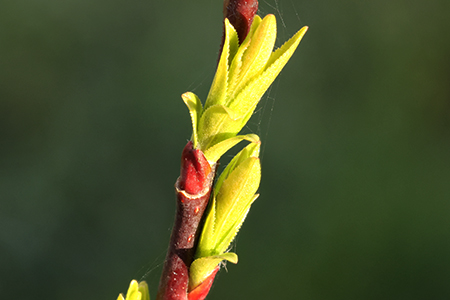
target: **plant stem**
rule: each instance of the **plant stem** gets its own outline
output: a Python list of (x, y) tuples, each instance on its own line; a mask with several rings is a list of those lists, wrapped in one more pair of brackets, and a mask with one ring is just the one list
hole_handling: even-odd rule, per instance
[(181, 174), (176, 183), (177, 207), (175, 222), (172, 232), (167, 256), (165, 262), (156, 300), (186, 300), (189, 275), (189, 267), (192, 262), (195, 252), (194, 248), (200, 222), (205, 209), (208, 203), (215, 172), (215, 165), (211, 166), (206, 159), (201, 151), (192, 148), (192, 142), (188, 142), (183, 151), (181, 165)]
[[(210, 164), (206, 159), (201, 150), (193, 148), (193, 142), (188, 142), (183, 151), (182, 156), (180, 175), (176, 183), (177, 207), (175, 220), (170, 240), (169, 247), (160, 281), (156, 300), (203, 300), (208, 293), (219, 267), (215, 269), (203, 283), (196, 287), (192, 291), (188, 291), (189, 275), (189, 268), (193, 260), (196, 242), (198, 236), (203, 214), (207, 206), (214, 181), (216, 163)], [(254, 17), (258, 8), (258, 0), (224, 0), (224, 18), (228, 18), (237, 31), (240, 43), (243, 42), (249, 31)]]

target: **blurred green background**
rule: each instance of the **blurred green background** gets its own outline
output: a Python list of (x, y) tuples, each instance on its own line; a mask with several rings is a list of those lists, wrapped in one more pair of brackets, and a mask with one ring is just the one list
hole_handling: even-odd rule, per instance
[[(246, 131), (259, 134), (263, 141), (261, 194), (233, 246), (241, 260), (221, 271), (208, 299), (450, 299), (450, 1), (330, 1), (268, 0), (260, 2), (260, 15), (275, 13), (279, 23), (278, 47), (305, 24), (311, 27), (295, 54), (262, 102)], [(185, 91), (194, 91), (204, 101), (214, 73), (221, 34), (222, 1), (67, 0), (20, 1), (3, 1), (0, 11), (0, 293), (4, 299), (116, 299), (132, 278), (147, 280), (154, 298), (174, 216), (174, 184), (179, 172), (180, 152), (191, 135), (190, 118), (180, 96)]]

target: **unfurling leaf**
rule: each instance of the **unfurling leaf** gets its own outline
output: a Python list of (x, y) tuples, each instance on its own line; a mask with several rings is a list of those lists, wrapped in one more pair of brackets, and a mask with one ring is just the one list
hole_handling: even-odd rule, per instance
[(136, 280), (132, 280), (130, 283), (126, 296), (126, 298), (124, 298), (123, 294), (120, 294), (117, 299), (118, 300), (150, 300), (149, 292), (147, 283), (144, 281), (142, 281), (138, 283)]
[(229, 252), (219, 255), (199, 258), (195, 260), (192, 264), (190, 268), (190, 273), (194, 274), (190, 278), (189, 282), (190, 290), (202, 283), (214, 270), (218, 264), (224, 260), (228, 261), (235, 264), (237, 263), (238, 259), (237, 254)]

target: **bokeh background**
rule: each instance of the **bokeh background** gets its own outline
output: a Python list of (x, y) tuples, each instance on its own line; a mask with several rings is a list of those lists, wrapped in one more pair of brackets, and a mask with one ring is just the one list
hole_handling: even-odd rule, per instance
[[(278, 47), (305, 24), (311, 27), (294, 56), (261, 103), (246, 131), (259, 134), (263, 140), (261, 197), (256, 202), (233, 247), (241, 261), (221, 271), (208, 299), (450, 299), (450, 0), (416, 1), (332, 1), (266, 0), (261, 2), (259, 14), (275, 13), (279, 28)], [(180, 152), (191, 135), (190, 118), (179, 95), (190, 89), (204, 100), (214, 73), (221, 34), (222, 2), (217, 0), (182, 1), (56, 0), (30, 1), (3, 1), (0, 11), (0, 293), (4, 299), (116, 299), (132, 278), (147, 280), (154, 298), (174, 216), (174, 183), (179, 173)]]

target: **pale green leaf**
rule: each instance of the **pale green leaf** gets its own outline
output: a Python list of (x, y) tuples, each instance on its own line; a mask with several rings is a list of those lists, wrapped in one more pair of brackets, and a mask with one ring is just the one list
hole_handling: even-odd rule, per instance
[(212, 255), (211, 249), (214, 249), (215, 244), (214, 243), (215, 241), (214, 236), (215, 232), (216, 210), (216, 200), (213, 196), (208, 206), (206, 214), (205, 222), (200, 236), (199, 241), (196, 252), (196, 257), (204, 257)]
[(260, 25), (262, 21), (261, 17), (259, 15), (255, 15), (249, 31), (248, 34), (242, 44), (243, 45), (248, 45), (250, 42), (251, 38), (254, 34), (256, 30)]
[(305, 33), (308, 27), (304, 27), (298, 32), (280, 48), (272, 54), (264, 72), (259, 76), (258, 76), (251, 82), (237, 95), (235, 100), (229, 107), (242, 113), (243, 111), (247, 111), (246, 115), (243, 120), (244, 125), (247, 122), (257, 105), (260, 99), (276, 78), (293, 54)]
[[(227, 26), (231, 26), (231, 29), (229, 29), (229, 34), (230, 32), (229, 39), (229, 50), (227, 70), (229, 72), (231, 65), (233, 60), (237, 53), (239, 48), (239, 40), (238, 35), (235, 29), (230, 23), (225, 21), (225, 25)], [(228, 74), (228, 79), (227, 77), (228, 83), (228, 90), (229, 88), (229, 81), (230, 83), (229, 73)]]
[[(260, 179), (260, 167), (257, 158), (259, 154), (260, 144), (259, 138), (255, 135), (250, 135), (253, 141), (237, 154), (231, 161), (219, 177), (214, 187), (213, 196), (207, 211), (205, 223), (200, 237), (196, 257), (202, 257), (220, 254), (224, 252), (236, 234), (245, 217), (250, 205), (255, 199), (251, 200), (258, 187)], [(250, 193), (253, 191), (249, 196), (246, 192), (240, 194), (238, 199), (235, 195), (226, 199), (227, 194), (222, 187), (225, 180), (242, 164), (241, 169), (237, 171), (231, 178), (232, 183), (228, 181), (228, 188), (232, 188), (236, 192), (250, 188)], [(217, 221), (217, 196), (219, 192), (222, 198), (221, 201), (222, 209), (227, 202), (233, 204), (228, 206), (231, 211)], [(229, 222), (224, 224), (228, 217)], [(248, 160), (251, 158), (257, 160)], [(247, 173), (243, 172), (245, 168)], [(252, 181), (250, 184), (246, 181)], [(228, 242), (225, 246), (222, 245)]]
[(142, 297), (140, 290), (139, 292), (139, 285), (137, 281), (136, 280), (132, 280), (129, 286), (126, 296), (126, 300), (141, 300), (141, 296)]
[(254, 140), (237, 154), (230, 162), (221, 174), (218, 179), (214, 187), (214, 194), (217, 195), (223, 182), (234, 169), (245, 160), (250, 157), (258, 157), (261, 143), (258, 136), (258, 140)]
[(242, 208), (234, 217), (234, 223), (230, 222), (226, 230), (222, 230), (221, 234), (220, 239), (216, 241), (216, 251), (225, 251), (229, 246), (236, 236), (246, 218), (247, 215), (253, 203), (259, 196), (259, 194), (255, 194), (249, 201), (242, 201), (248, 204)]
[(254, 201), (254, 196), (259, 186), (261, 174), (261, 171), (259, 158), (253, 157), (249, 157), (236, 167), (223, 182), (216, 197), (216, 210), (214, 234), (215, 246), (214, 253), (223, 253), (228, 246), (221, 241), (229, 239), (230, 233), (237, 232), (247, 213), (249, 206)]
[(118, 298), (116, 299), (119, 300), (125, 300), (124, 296), (122, 295), (124, 294), (119, 294)]
[(218, 143), (211, 147), (206, 150), (205, 150), (204, 154), (206, 158), (210, 161), (216, 161), (224, 154), (238, 143), (243, 140), (245, 140), (249, 141), (253, 143), (259, 142), (259, 138), (257, 135), (253, 134), (249, 134), (247, 135), (240, 135), (230, 138)]
[(238, 38), (237, 33), (233, 27), (229, 22), (228, 19), (225, 19), (225, 37), (222, 51), (220, 59), (218, 64), (216, 73), (211, 87), (205, 104), (205, 109), (206, 109), (214, 105), (224, 104), (228, 87), (228, 81), (229, 59), (230, 55), (234, 55), (236, 51)]
[(197, 258), (191, 265), (189, 271), (190, 276), (189, 280), (189, 284), (191, 288), (195, 287), (202, 283), (214, 270), (217, 266), (220, 263), (224, 260), (231, 262), (235, 264), (238, 262), (238, 256), (234, 253), (222, 253), (224, 254), (213, 256)]
[[(267, 64), (266, 69), (270, 68), (272, 64), (278, 60), (277, 65), (278, 63), (277, 69), (279, 68), (281, 72), (281, 70), (293, 54), (303, 37), (308, 29), (309, 27), (305, 26), (299, 30), (296, 34), (287, 41), (279, 48), (273, 52)], [(277, 75), (280, 72), (278, 71)]]
[[(265, 71), (261, 75), (257, 77), (237, 95), (236, 99), (229, 107), (236, 111), (238, 106), (239, 112), (246, 110), (247, 112), (243, 122), (246, 123), (252, 114), (260, 99), (279, 74), (294, 52), (298, 45), (306, 30), (307, 29), (302, 29), (280, 48), (275, 52), (269, 61)], [(248, 100), (252, 98), (252, 102)]]
[(240, 82), (240, 78), (242, 62), (242, 57), (249, 46), (251, 42), (251, 38), (258, 27), (262, 20), (259, 15), (255, 15), (255, 16), (248, 34), (246, 38), (243, 42), (239, 47), (235, 55), (231, 60), (229, 71), (228, 82), (228, 95), (233, 92), (236, 86)]
[(187, 92), (182, 95), (182, 98), (189, 110), (190, 115), (191, 117), (193, 132), (192, 141), (193, 139), (194, 148), (196, 148), (198, 144), (198, 123), (202, 113), (202, 105), (200, 99), (194, 93), (190, 92)]
[(150, 298), (148, 286), (146, 282), (145, 281), (141, 281), (140, 283), (139, 281), (139, 291), (141, 294), (142, 295), (141, 300), (150, 300)]
[[(208, 148), (229, 138), (236, 136), (238, 132), (242, 129), (242, 118), (235, 113), (232, 109), (222, 105), (214, 105), (203, 111), (202, 116), (199, 122), (199, 129), (198, 127), (200, 149), (204, 152), (207, 152)], [(210, 159), (206, 156), (208, 160)]]
[(237, 81), (240, 82), (228, 94), (227, 105), (230, 105), (234, 100), (234, 96), (239, 93), (240, 90), (247, 85), (249, 81), (257, 75), (261, 73), (270, 57), (273, 50), (276, 38), (276, 20), (274, 15), (267, 15), (262, 21), (251, 36), (250, 39), (250, 44), (243, 54), (242, 59), (242, 63)]

